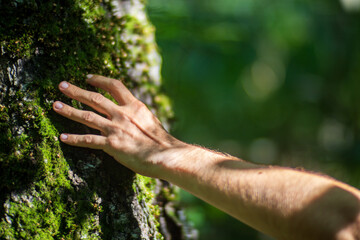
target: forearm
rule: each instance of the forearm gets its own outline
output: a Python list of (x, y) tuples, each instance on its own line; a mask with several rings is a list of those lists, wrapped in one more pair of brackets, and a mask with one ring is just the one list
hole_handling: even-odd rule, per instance
[(54, 103), (53, 107), (56, 112), (68, 118), (86, 125), (100, 131), (102, 135), (94, 135), (62, 134), (60, 138), (63, 142), (74, 146), (85, 147), (103, 150), (112, 156), (120, 163), (136, 172), (147, 176), (165, 179), (181, 187), (256, 229), (280, 239), (290, 240), (295, 239), (338, 239), (345, 240), (360, 239), (360, 200), (360, 195), (358, 190), (327, 177), (287, 168), (263, 166), (256, 165), (245, 161), (181, 142), (174, 138), (165, 131), (156, 117), (147, 109), (145, 105), (135, 98), (125, 86), (119, 81), (95, 75), (89, 75), (87, 82), (94, 86), (102, 88), (110, 93), (119, 104), (119, 106), (97, 93), (86, 91), (66, 82), (62, 82), (59, 87), (64, 94), (85, 104), (100, 112), (103, 116), (87, 111), (79, 110), (58, 101)]
[[(331, 239), (336, 235), (342, 234), (341, 229), (345, 230), (345, 234), (349, 232), (345, 228), (359, 224), (360, 197), (358, 190), (330, 178), (306, 172), (287, 168), (259, 166), (233, 157), (214, 152), (195, 146), (188, 145), (181, 148), (175, 149), (163, 155), (169, 159), (162, 159), (163, 165), (163, 178), (179, 186), (231, 215), (245, 223), (263, 232), (280, 239)], [(353, 220), (357, 217), (357, 222)]]

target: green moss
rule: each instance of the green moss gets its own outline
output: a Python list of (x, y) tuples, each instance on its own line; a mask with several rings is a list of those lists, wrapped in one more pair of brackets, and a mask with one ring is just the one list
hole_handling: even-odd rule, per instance
[[(153, 36), (154, 28), (146, 19), (140, 21), (138, 16), (128, 13), (115, 17), (113, 6), (107, 1), (98, 0), (26, 1), (10, 0), (2, 3), (2, 9), (8, 13), (2, 17), (3, 26), (0, 30), (0, 61), (1, 65), (0, 98), (0, 196), (1, 204), (0, 239), (92, 239), (109, 238), (116, 234), (124, 239), (139, 239), (141, 234), (137, 221), (129, 211), (132, 203), (128, 200), (134, 195), (147, 216), (148, 224), (154, 239), (163, 239), (159, 229), (159, 219), (162, 210), (157, 203), (156, 199), (159, 193), (156, 188), (159, 184), (156, 180), (136, 175), (135, 182), (131, 182), (131, 174), (125, 169), (116, 169), (122, 172), (111, 175), (111, 170), (115, 168), (100, 152), (65, 147), (58, 141), (59, 132), (85, 132), (89, 130), (54, 114), (51, 109), (54, 100), (61, 100), (81, 109), (86, 107), (65, 97), (58, 91), (57, 86), (61, 81), (65, 80), (84, 88), (93, 89), (85, 84), (86, 73), (95, 73), (120, 79), (141, 99), (154, 111), (165, 124), (172, 115), (169, 98), (161, 94), (159, 68), (160, 62)], [(120, 185), (113, 186), (114, 178)], [(140, 7), (138, 14), (144, 14)], [(98, 172), (104, 175), (98, 178)], [(120, 181), (118, 175), (123, 175)], [(103, 158), (108, 162), (102, 163)]]
[(33, 41), (32, 37), (25, 33), (23, 35), (16, 39), (9, 39), (7, 43), (3, 45), (5, 51), (7, 52), (11, 52), (15, 58), (16, 57), (20, 58), (29, 57), (31, 54), (31, 48)]
[[(74, 205), (65, 198), (71, 196), (75, 191), (68, 176), (69, 166), (62, 153), (57, 137), (58, 133), (46, 115), (44, 111), (37, 102), (27, 102), (19, 104), (15, 103), (10, 109), (20, 113), (19, 119), (26, 121), (31, 120), (25, 131), (17, 136), (13, 136), (11, 140), (13, 149), (8, 157), (1, 159), (2, 167), (6, 166), (8, 171), (16, 176), (7, 179), (22, 178), (20, 182), (10, 182), (2, 181), (2, 188), (12, 189), (16, 188), (11, 194), (11, 198), (5, 202), (6, 209), (5, 210), (6, 217), (0, 221), (1, 236), (11, 239), (50, 239), (64, 237), (70, 239), (77, 234), (92, 236), (100, 234), (100, 228), (98, 224), (94, 223), (94, 218), (90, 215), (80, 221), (76, 220), (76, 216), (82, 215), (81, 211), (87, 210), (89, 206), (85, 206)], [(31, 167), (34, 171), (19, 172), (19, 164), (24, 168), (24, 162), (30, 160), (33, 162)], [(32, 178), (30, 187), (22, 186), (22, 182), (26, 182), (24, 178)], [(94, 209), (94, 215), (102, 209), (97, 206)], [(96, 205), (96, 199), (92, 203)], [(14, 168), (12, 171), (8, 168)], [(17, 96), (21, 96), (20, 92)]]
[(133, 181), (133, 186), (134, 192), (138, 193), (137, 194), (137, 198), (140, 204), (145, 202), (145, 207), (148, 209), (149, 213), (149, 221), (151, 221), (155, 226), (157, 228), (155, 234), (155, 239), (164, 239), (159, 230), (160, 223), (159, 222), (160, 213), (160, 209), (158, 205), (156, 203), (156, 199), (157, 193), (155, 193), (155, 190), (158, 185), (157, 180), (155, 179), (136, 174), (136, 177), (134, 183)]

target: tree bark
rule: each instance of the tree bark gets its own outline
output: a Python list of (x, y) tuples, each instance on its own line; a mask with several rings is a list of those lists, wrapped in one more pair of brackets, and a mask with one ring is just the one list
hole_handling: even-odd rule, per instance
[(8, 0), (0, 0), (0, 41), (1, 45), (0, 72), (0, 239), (196, 239), (196, 232), (188, 227), (181, 211), (176, 205), (176, 189), (166, 182), (137, 175), (122, 166), (101, 151), (72, 147), (59, 142), (58, 137), (60, 132), (82, 133), (97, 132), (55, 114), (51, 109), (54, 100), (60, 100), (81, 109), (88, 108), (63, 96), (57, 89), (59, 83), (65, 80), (84, 88), (96, 91), (85, 84), (86, 74), (93, 73), (120, 79), (130, 88), (134, 95), (144, 102), (160, 119), (167, 128), (172, 114), (167, 97), (160, 92), (161, 84), (160, 69), (161, 59), (158, 53), (154, 39), (154, 28), (149, 22), (145, 13), (143, 0), (51, 0), (47, 1), (35, 0), (22, 1)]

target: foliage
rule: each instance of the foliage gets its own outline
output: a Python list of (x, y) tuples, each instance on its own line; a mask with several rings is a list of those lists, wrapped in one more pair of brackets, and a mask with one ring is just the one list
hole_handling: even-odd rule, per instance
[[(346, 1), (275, 0), (270, 2), (262, 0), (221, 1), (211, 0), (149, 0), (149, 15), (157, 29), (157, 37), (164, 59), (163, 75), (165, 88), (173, 102), (175, 115), (177, 119), (173, 133), (182, 140), (227, 152), (254, 162), (297, 167), (301, 166), (313, 171), (321, 171), (357, 187), (360, 187), (360, 109), (358, 105), (360, 98), (359, 92), (360, 86), (360, 21), (359, 6), (353, 6), (352, 11), (347, 11), (342, 6)], [(185, 201), (192, 209), (189, 214), (200, 229), (201, 239), (256, 239), (257, 233), (252, 230), (244, 230), (240, 224), (223, 215), (206, 205), (191, 205), (192, 200), (186, 195)]]

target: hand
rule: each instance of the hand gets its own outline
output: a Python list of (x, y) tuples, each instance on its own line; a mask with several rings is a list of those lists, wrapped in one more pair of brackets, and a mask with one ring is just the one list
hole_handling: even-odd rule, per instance
[(91, 107), (100, 113), (104, 114), (107, 118), (101, 116), (91, 111), (85, 111), (76, 109), (59, 101), (54, 102), (53, 107), (55, 111), (63, 116), (86, 125), (100, 131), (102, 135), (89, 135), (61, 134), (60, 138), (64, 143), (75, 146), (97, 149), (101, 149), (113, 157), (119, 162), (127, 167), (140, 174), (155, 177), (161, 177), (161, 167), (165, 158), (159, 156), (175, 147), (181, 147), (185, 144), (174, 138), (164, 130), (160, 122), (148, 109), (142, 102), (135, 98), (127, 88), (120, 81), (96, 75), (88, 75), (87, 83), (105, 90), (110, 93), (119, 105), (106, 98), (101, 94), (84, 90), (67, 82), (61, 82), (58, 87), (64, 94)]

